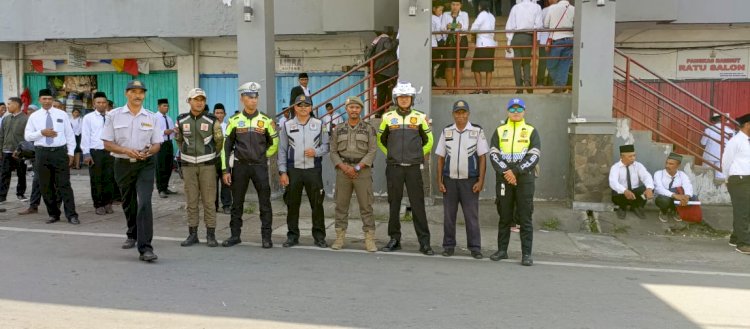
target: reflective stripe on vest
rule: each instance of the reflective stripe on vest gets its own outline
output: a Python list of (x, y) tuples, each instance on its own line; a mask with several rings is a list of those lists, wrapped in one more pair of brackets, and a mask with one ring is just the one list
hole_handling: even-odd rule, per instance
[(501, 158), (505, 161), (512, 163), (520, 161), (524, 158), (530, 146), (530, 140), (534, 127), (527, 124), (526, 124), (524, 120), (517, 122), (509, 122), (497, 128), (498, 141)]

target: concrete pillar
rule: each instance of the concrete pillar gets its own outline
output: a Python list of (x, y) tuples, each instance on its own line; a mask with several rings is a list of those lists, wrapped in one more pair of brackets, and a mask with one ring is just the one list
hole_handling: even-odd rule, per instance
[[(398, 14), (399, 18), (399, 42), (400, 46), (399, 71), (399, 80), (409, 81), (417, 89), (422, 91), (415, 99), (415, 108), (430, 115), (431, 105), (431, 39), (431, 0), (399, 0)], [(409, 7), (411, 3), (416, 4), (416, 16), (409, 16)]]
[(177, 56), (177, 78), (178, 98), (176, 106), (178, 107), (179, 113), (186, 113), (190, 111), (189, 104), (186, 102), (188, 93), (192, 88), (198, 88), (198, 82), (195, 78), (194, 65), (194, 56)]
[(259, 109), (269, 115), (276, 114), (275, 103), (275, 62), (274, 47), (275, 41), (273, 0), (250, 0), (253, 11), (253, 20), (247, 23), (244, 19), (244, 0), (238, 0), (234, 2), (237, 12), (237, 58), (240, 84), (250, 81), (254, 81), (260, 83), (262, 87), (260, 95)]
[(610, 201), (610, 194), (607, 180), (613, 152), (612, 140), (615, 129), (612, 117), (613, 89), (613, 60), (615, 29), (615, 1), (607, 1), (604, 6), (597, 6), (595, 1), (582, 2), (576, 1), (573, 77), (573, 100), (572, 113), (569, 125), (571, 152), (570, 163), (572, 176), (570, 180), (573, 209), (608, 210)]

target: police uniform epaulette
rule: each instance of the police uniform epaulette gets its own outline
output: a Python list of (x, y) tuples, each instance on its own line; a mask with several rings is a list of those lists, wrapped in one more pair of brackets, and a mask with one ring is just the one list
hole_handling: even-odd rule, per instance
[(241, 112), (238, 112), (234, 114), (229, 117), (229, 119), (231, 119), (239, 115)]
[(211, 113), (206, 113), (203, 115), (213, 120), (216, 120), (217, 119), (215, 115)]
[(425, 115), (425, 113), (416, 109), (411, 109), (414, 111), (423, 115)]
[(184, 118), (188, 116), (189, 116), (189, 112), (185, 113), (182, 113), (177, 116), (177, 120), (183, 119)]
[(472, 126), (476, 127), (480, 129), (483, 129), (482, 126), (478, 125), (479, 124), (472, 123)]
[(451, 127), (452, 125), (453, 127), (453, 124), (449, 124), (445, 126), (444, 129), (447, 128)]

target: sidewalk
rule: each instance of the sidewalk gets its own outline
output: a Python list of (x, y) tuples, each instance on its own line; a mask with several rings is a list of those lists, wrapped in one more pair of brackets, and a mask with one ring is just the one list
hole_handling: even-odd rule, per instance
[[(541, 260), (591, 260), (607, 262), (643, 262), (684, 266), (709, 265), (736, 267), (745, 271), (745, 263), (749, 258), (736, 252), (727, 243), (727, 232), (717, 232), (704, 225), (693, 225), (676, 233), (665, 234), (665, 227), (658, 221), (655, 209), (647, 210), (647, 220), (640, 220), (630, 212), (625, 220), (617, 219), (614, 213), (598, 213), (598, 224), (604, 233), (596, 234), (588, 232), (586, 227), (590, 227), (585, 212), (571, 210), (563, 202), (536, 202), (534, 217), (534, 256)], [(73, 226), (63, 221), (50, 225), (44, 223), (47, 217), (44, 205), (40, 206), (40, 213), (20, 217), (16, 213), (28, 207), (28, 203), (9, 198), (1, 207), (8, 211), (0, 214), (0, 226), (73, 231), (124, 234), (125, 222), (121, 208), (116, 207), (114, 214), (100, 216), (95, 214), (91, 200), (88, 175), (85, 170), (74, 171), (71, 178), (81, 225)], [(154, 228), (155, 235), (183, 239), (186, 235), (184, 192), (181, 179), (173, 174), (170, 188), (179, 193), (166, 199), (159, 198), (155, 191), (153, 196)], [(497, 213), (493, 202), (483, 200), (480, 205), (480, 221), (484, 258), (497, 251)], [(242, 238), (243, 242), (260, 242), (257, 197), (249, 192), (247, 199)], [(427, 209), (432, 240), (431, 244), (437, 255), (442, 251), (443, 221), (442, 204), (438, 201)], [(364, 250), (363, 235), (356, 201), (352, 201), (346, 248)], [(273, 239), (276, 247), (280, 247), (286, 236), (286, 208), (279, 199), (273, 201)], [(380, 202), (375, 205), (376, 233), (379, 248), (389, 240), (387, 233), (388, 204)], [(301, 241), (302, 245), (312, 245), (310, 211), (308, 203), (303, 202), (300, 217)], [(402, 242), (405, 252), (417, 252), (418, 246), (412, 223), (402, 220)], [(456, 256), (469, 256), (461, 212), (457, 229)], [(330, 244), (335, 236), (333, 213), (334, 203), (328, 199), (325, 203), (327, 236)], [(706, 219), (729, 216), (731, 224), (731, 207), (714, 206), (703, 209)], [(229, 236), (229, 215), (218, 213), (217, 239), (224, 240)], [(512, 234), (509, 252), (512, 259), (520, 259), (520, 243), (517, 232)], [(199, 232), (202, 243), (205, 236), (205, 229), (201, 227)], [(11, 184), (15, 188), (15, 178)]]

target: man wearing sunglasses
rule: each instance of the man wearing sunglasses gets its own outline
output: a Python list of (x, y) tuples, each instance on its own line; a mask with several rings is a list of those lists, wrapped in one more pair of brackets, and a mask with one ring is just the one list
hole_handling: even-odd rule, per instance
[(510, 237), (510, 227), (516, 212), (521, 226), (520, 232), (522, 255), (522, 265), (527, 266), (533, 265), (533, 261), (531, 256), (533, 235), (532, 217), (533, 209), (533, 199), (535, 188), (535, 180), (539, 170), (537, 165), (540, 159), (540, 153), (541, 146), (539, 134), (535, 128), (524, 121), (525, 103), (521, 98), (513, 98), (507, 103), (508, 119), (498, 127), (491, 138), (490, 147), (490, 161), (496, 173), (496, 180), (497, 209), (499, 216), (498, 251), (489, 257), (494, 261), (508, 258), (507, 249)]

